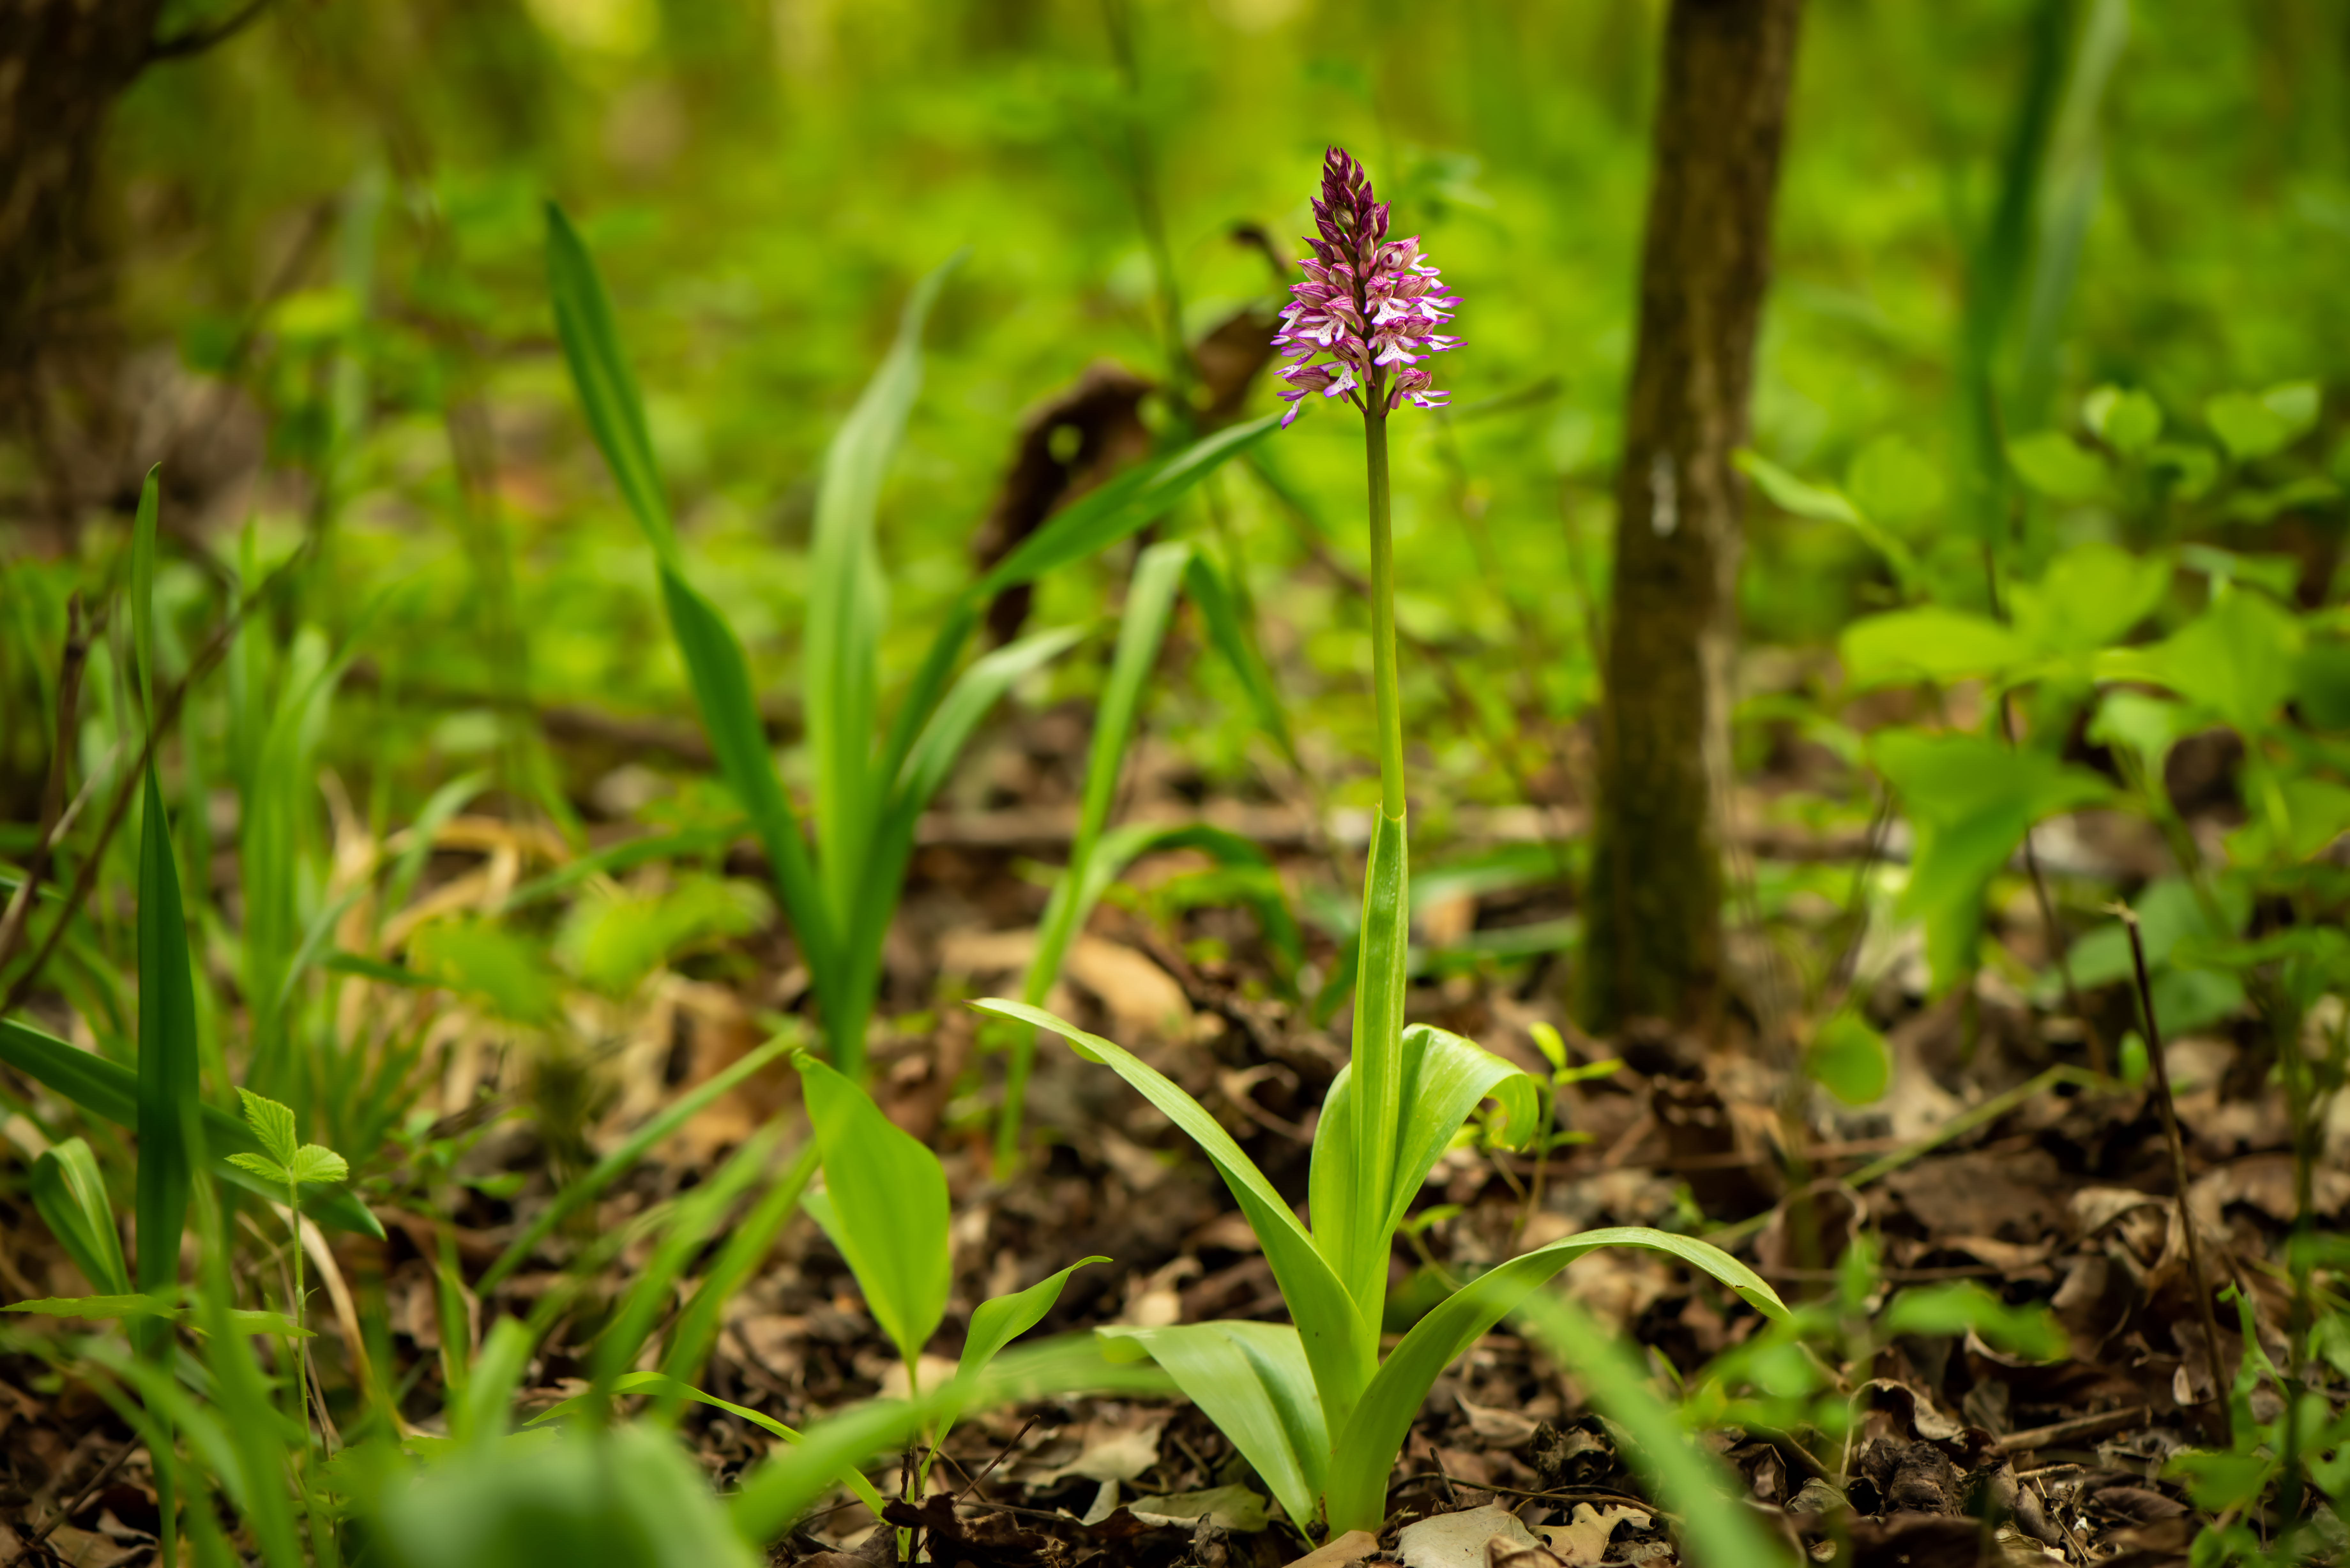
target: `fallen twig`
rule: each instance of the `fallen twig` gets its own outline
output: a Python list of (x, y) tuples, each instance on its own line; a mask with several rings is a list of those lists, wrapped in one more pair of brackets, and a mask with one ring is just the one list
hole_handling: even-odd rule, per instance
[(2147, 1052), (2173, 1170), (2176, 1203), (2204, 1338), (2207, 1367), (2219, 1413), (2215, 1427), (2216, 1435), (2224, 1439), (2229, 1418), (2227, 1403), (2229, 1382), (2223, 1371), (2217, 1324), (2197, 1228), (2189, 1203), (2189, 1179), (2155, 1007), (2138, 919), (2128, 904), (2117, 902), (2112, 907), (2127, 931), (2147, 1038)]
[(2006, 1435), (1997, 1440), (1997, 1450), (2012, 1455), (2074, 1440), (2105, 1436), (2149, 1424), (2153, 1413), (2150, 1406), (2139, 1405), (2078, 1417)]

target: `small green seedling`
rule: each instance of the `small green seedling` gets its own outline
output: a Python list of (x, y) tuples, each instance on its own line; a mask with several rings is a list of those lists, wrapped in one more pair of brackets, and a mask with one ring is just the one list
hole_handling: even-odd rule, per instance
[[(227, 1157), (231, 1164), (259, 1179), (280, 1185), (285, 1192), (291, 1246), (292, 1292), (287, 1314), (299, 1332), (304, 1312), (303, 1243), (301, 1233), (300, 1189), (303, 1182), (340, 1183), (348, 1179), (349, 1168), (344, 1157), (318, 1144), (298, 1144), (294, 1114), (289, 1107), (248, 1090), (239, 1090), (245, 1122), (263, 1147), (263, 1153), (239, 1152)], [(307, 1356), (297, 1349), (294, 1356), (297, 1421), (307, 1448), (309, 1429)]]
[[(922, 1397), (920, 1353), (942, 1322), (951, 1285), (951, 1201), (944, 1170), (933, 1151), (893, 1124), (857, 1084), (806, 1054), (796, 1056), (826, 1186), (805, 1196), (803, 1205), (840, 1251), (865, 1295), (868, 1310), (902, 1356), (911, 1397)], [(1110, 1260), (1092, 1255), (1023, 1290), (983, 1301), (973, 1310), (954, 1381), (972, 1384), (1007, 1344), (1035, 1326), (1055, 1305), (1076, 1269)], [(916, 1497), (954, 1417), (950, 1413), (937, 1421), (916, 1474)]]

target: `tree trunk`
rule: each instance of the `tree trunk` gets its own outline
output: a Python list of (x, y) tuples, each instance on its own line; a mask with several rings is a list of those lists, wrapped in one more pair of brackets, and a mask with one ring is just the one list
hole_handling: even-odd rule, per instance
[(1753, 343), (1767, 278), (1772, 212), (1801, 0), (1673, 0), (1667, 30), (1640, 293), (1639, 334), (1617, 495), (1616, 559), (1599, 750), (1599, 815), (1586, 906), (1587, 937), (1582, 1009), (1593, 1028), (1613, 1030), (1639, 1018), (1708, 1030), (1720, 1019), (1723, 997), (1722, 867), (1731, 767), (1729, 731), (1743, 485), (1730, 459), (1746, 438)]

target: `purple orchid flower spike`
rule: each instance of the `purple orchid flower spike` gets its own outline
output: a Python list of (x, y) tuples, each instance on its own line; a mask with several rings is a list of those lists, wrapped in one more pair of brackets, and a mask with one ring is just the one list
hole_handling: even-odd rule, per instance
[(1367, 413), (1396, 410), (1407, 401), (1424, 409), (1443, 407), (1451, 394), (1434, 388), (1424, 359), (1459, 346), (1460, 339), (1438, 330), (1450, 323), (1459, 300), (1445, 292), (1437, 268), (1421, 256), (1417, 237), (1388, 241), (1388, 206), (1377, 201), (1363, 166), (1335, 146), (1326, 151), (1321, 195), (1313, 204), (1319, 236), (1305, 237), (1313, 255), (1299, 260), (1306, 280), (1295, 285), (1273, 345), (1294, 362), (1276, 372), (1286, 386), (1278, 395), (1291, 405), (1282, 422), (1284, 429), (1295, 421), (1310, 393), (1346, 398)]

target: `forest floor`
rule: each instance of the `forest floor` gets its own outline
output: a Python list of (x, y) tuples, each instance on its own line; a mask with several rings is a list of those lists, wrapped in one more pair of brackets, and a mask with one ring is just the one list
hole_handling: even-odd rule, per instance
[[(1967, 1336), (1905, 1337), (1841, 1372), (1856, 1414), (1849, 1436), (1749, 1426), (1704, 1434), (1748, 1483), (1750, 1504), (1822, 1561), (1846, 1541), (1861, 1566), (1981, 1561), (2180, 1564), (2199, 1523), (2162, 1467), (2222, 1421), (2155, 1090), (2112, 1091), (2049, 1069), (2083, 1058), (2081, 1037), (1995, 980), (1929, 1002), (1915, 953), (1871, 953), (1860, 969), (1896, 1061), (1890, 1095), (1860, 1111), (1787, 1082), (1791, 1053), (1745, 1012), (1711, 1044), (1659, 1032), (1594, 1042), (1566, 1024), (1555, 961), (1464, 963), (1414, 986), (1410, 1011), (1541, 1072), (1529, 1025), (1561, 1027), (1578, 1060), (1622, 1063), (1563, 1092), (1560, 1122), (1585, 1138), (1542, 1159), (1464, 1147), (1440, 1161), (1419, 1207), (1442, 1210), (1398, 1250), (1392, 1314), (1427, 1305), (1444, 1280), (1597, 1224), (1656, 1225), (1722, 1239), (1794, 1301), (1831, 1292), (1850, 1238), (1877, 1238), (1880, 1290), (1973, 1279), (2009, 1301), (2048, 1303), (2070, 1336), (2069, 1356), (2029, 1363)], [(1435, 1386), (1399, 1463), (1386, 1529), (1307, 1552), (1222, 1435), (1188, 1404), (1076, 1399), (977, 1415), (955, 1429), (919, 1511), (899, 1502), (886, 1523), (852, 1501), (816, 1513), (775, 1547), (772, 1561), (826, 1568), (895, 1560), (897, 1524), (919, 1527), (932, 1562), (983, 1566), (1547, 1563), (1677, 1562), (1673, 1520), (1648, 1498), (1574, 1382), (1523, 1339), (1492, 1333)], [(1039, 1054), (1028, 1168), (999, 1181), (988, 1158), (993, 1069), (966, 998), (1017, 990), (1045, 895), (1020, 861), (1052, 852), (1059, 807), (1048, 782), (1000, 811), (933, 820), (917, 858), (892, 950), (874, 1079), (889, 1115), (941, 1150), (954, 1195), (955, 1314), (1090, 1255), (1039, 1331), (1284, 1315), (1270, 1271), (1227, 1193), (1169, 1122), (1108, 1074), (1053, 1045)], [(434, 1264), (445, 1236), (475, 1278), (546, 1203), (557, 1177), (757, 1044), (806, 987), (785, 938), (740, 942), (700, 978), (665, 971), (609, 1015), (577, 1147), (548, 1135), (546, 1068), (485, 1023), (447, 1026), (420, 1100), (447, 1137), (491, 1122), (450, 1173), (451, 1213), (380, 1207), (387, 1243), (339, 1239), (326, 1315), (352, 1324), (344, 1279), (382, 1290), (406, 1410), (427, 1431), (441, 1406)], [(1153, 906), (1148, 889), (1191, 868), (1181, 854), (1139, 865), (1127, 878), (1143, 896), (1099, 908), (1055, 1004), (1137, 1051), (1211, 1108), (1283, 1192), (1303, 1199), (1315, 1108), (1345, 1056), (1344, 1033), (1284, 992), (1250, 915)], [(105, 1568), (150, 1561), (158, 1513), (144, 1454), (91, 1391), (17, 1356), (0, 1366), (0, 1559)], [(2282, 1107), (2229, 1034), (2176, 1040), (2167, 1056), (2207, 1270), (2236, 1283), (2268, 1355), (2282, 1363), (2288, 1291), (2273, 1262), (2296, 1204)], [(794, 1225), (731, 1307), (704, 1387), (794, 1426), (904, 1383), (842, 1260), (814, 1225)], [(583, 1245), (697, 1181), (761, 1119), (794, 1113), (795, 1079), (778, 1067), (715, 1100), (490, 1294), (467, 1303), (482, 1323), (529, 1310)], [(1739, 1300), (1648, 1252), (1597, 1252), (1567, 1270), (1565, 1289), (1640, 1342), (1669, 1381), (1689, 1379), (1761, 1323)], [(1431, 950), (1572, 914), (1556, 880), (1454, 895), (1420, 911)], [(529, 839), (483, 817), (452, 824), (419, 899), (527, 861)], [(580, 1393), (600, 1302), (582, 1298), (529, 1368), (525, 1410)], [(28, 1213), (10, 1222), (0, 1279), (23, 1296), (75, 1293), (70, 1267)], [(693, 1406), (684, 1427), (722, 1491), (772, 1440), (734, 1417)], [(1083, 729), (1047, 712), (1000, 744), (1047, 782), (1075, 767)], [(1336, 881), (1332, 847), (1293, 832), (1284, 869), (1295, 882)], [(2317, 1209), (2331, 1216), (2350, 1199), (2338, 1162), (2318, 1172)], [(2232, 1378), (2245, 1350), (2234, 1322), (2220, 1324), (2216, 1364)], [(2127, 994), (2093, 997), (2096, 1027), (2120, 1033)], [(1280, 804), (1210, 802), (1267, 830)], [(1180, 805), (1172, 784), (1144, 779), (1141, 810)], [(625, 1251), (608, 1282), (616, 1294), (641, 1258)]]

